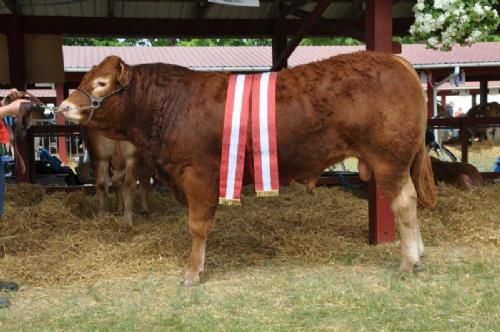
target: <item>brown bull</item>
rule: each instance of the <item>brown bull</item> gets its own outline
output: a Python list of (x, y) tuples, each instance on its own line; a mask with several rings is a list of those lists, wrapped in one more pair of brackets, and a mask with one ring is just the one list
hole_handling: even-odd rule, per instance
[(150, 178), (151, 172), (144, 168), (139, 150), (131, 143), (127, 141), (121, 141), (110, 139), (94, 130), (83, 127), (81, 130), (90, 156), (90, 160), (93, 167), (96, 179), (96, 190), (98, 201), (99, 213), (101, 214), (109, 210), (109, 188), (110, 180), (116, 190), (117, 197), (118, 213), (123, 213), (123, 219), (125, 223), (132, 224), (133, 218), (133, 205), (134, 191), (138, 179), (140, 184), (141, 201), (142, 213), (146, 215), (149, 213), (149, 207), (148, 196), (150, 184)]
[[(435, 189), (430, 161), (424, 145), (424, 133), (426, 122), (426, 101), (417, 75), (408, 63), (396, 56), (373, 52), (359, 52), (289, 69), (279, 73), (276, 88), (276, 119), (280, 183), (285, 184), (291, 181), (308, 182), (316, 180), (325, 168), (350, 156), (360, 158), (360, 176), (367, 180), (374, 174), (381, 192), (388, 199), (400, 225), (402, 252), (400, 272), (410, 272), (423, 254), (424, 250), (417, 220), (417, 200), (424, 206), (432, 206), (435, 202)], [(207, 235), (213, 224), (218, 198), (219, 176), (225, 103), (229, 74), (218, 72), (195, 72), (178, 66), (163, 64), (126, 65), (119, 57), (112, 56), (105, 59), (85, 75), (79, 87), (61, 106), (66, 118), (105, 132), (111, 136), (123, 135), (143, 151), (146, 162), (155, 168), (155, 176), (169, 184), (178, 198), (187, 204), (189, 211), (189, 228), (192, 238), (192, 249), (183, 281), (188, 286), (197, 282), (204, 266)], [(104, 104), (93, 111), (81, 106), (89, 106), (91, 100)]]

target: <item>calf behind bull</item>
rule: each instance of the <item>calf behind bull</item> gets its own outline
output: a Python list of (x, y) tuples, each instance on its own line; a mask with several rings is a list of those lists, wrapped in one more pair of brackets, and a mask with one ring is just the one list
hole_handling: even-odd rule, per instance
[(125, 223), (132, 224), (133, 220), (133, 201), (136, 184), (138, 179), (140, 186), (142, 213), (146, 215), (149, 213), (149, 198), (148, 200), (151, 173), (143, 165), (141, 156), (138, 149), (130, 142), (111, 139), (103, 135), (99, 132), (82, 126), (81, 131), (89, 153), (91, 162), (96, 176), (96, 191), (98, 202), (99, 214), (109, 211), (109, 184), (112, 183), (116, 191), (118, 210), (119, 214), (123, 213), (123, 219)]
[[(359, 52), (340, 56), (283, 71), (278, 74), (276, 90), (276, 123), (280, 184), (286, 184), (292, 180), (308, 183), (316, 180), (325, 168), (350, 156), (360, 159), (360, 176), (366, 180), (374, 175), (381, 191), (388, 200), (400, 226), (402, 253), (400, 272), (411, 272), (425, 252), (417, 220), (417, 201), (424, 206), (432, 206), (435, 202), (435, 189), (430, 161), (424, 145), (424, 132), (426, 124), (426, 101), (417, 75), (409, 63), (395, 56), (376, 52)], [(218, 72), (195, 72), (182, 67), (164, 64), (127, 65), (120, 57), (112, 56), (105, 59), (86, 74), (78, 87), (61, 106), (67, 119), (88, 125), (111, 136), (121, 135), (140, 148), (147, 164), (153, 167), (157, 178), (169, 185), (180, 201), (187, 203), (189, 214), (189, 229), (192, 239), (192, 248), (184, 278), (185, 285), (191, 285), (197, 282), (204, 267), (206, 242), (209, 231), (213, 224), (219, 193), (219, 176), (225, 103), (229, 74)], [(93, 102), (97, 106), (93, 109), (86, 108)]]

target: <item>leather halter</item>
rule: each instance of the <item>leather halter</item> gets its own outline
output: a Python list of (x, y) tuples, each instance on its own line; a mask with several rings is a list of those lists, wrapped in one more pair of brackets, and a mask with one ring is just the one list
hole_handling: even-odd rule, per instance
[(89, 100), (90, 104), (87, 108), (91, 108), (91, 112), (87, 121), (86, 124), (87, 126), (90, 121), (93, 115), (95, 110), (101, 107), (101, 104), (107, 99), (112, 96), (120, 93), (125, 90), (129, 88), (130, 84), (129, 84), (125, 86), (121, 86), (117, 89), (106, 95), (102, 97), (96, 97), (90, 93), (88, 93), (85, 91), (79, 88), (76, 89), (76, 91), (80, 92), (87, 96)]

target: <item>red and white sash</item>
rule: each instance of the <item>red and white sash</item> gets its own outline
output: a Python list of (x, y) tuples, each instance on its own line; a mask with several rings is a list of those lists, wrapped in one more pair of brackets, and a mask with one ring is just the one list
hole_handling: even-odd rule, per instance
[(255, 188), (257, 196), (278, 196), (279, 186), (276, 134), (275, 107), (275, 92), (277, 73), (273, 72), (262, 73), (254, 76), (252, 92), (252, 136), (254, 163)]
[(250, 108), (250, 97), (252, 93), (252, 138), (254, 158), (255, 188), (258, 196), (273, 196), (278, 195), (279, 183), (277, 156), (275, 109), (275, 97), (276, 73), (266, 73), (254, 75), (231, 75), (229, 81), (226, 100), (220, 172), (219, 204), (225, 204), (229, 205), (240, 204), (240, 199), (244, 169), (245, 149), (247, 138), (248, 121)]
[(247, 133), (252, 79), (252, 75), (231, 75), (229, 81), (226, 100), (221, 158), (220, 173), (219, 204), (240, 204), (240, 197), (242, 184), (244, 165), (245, 148), (247, 137)]

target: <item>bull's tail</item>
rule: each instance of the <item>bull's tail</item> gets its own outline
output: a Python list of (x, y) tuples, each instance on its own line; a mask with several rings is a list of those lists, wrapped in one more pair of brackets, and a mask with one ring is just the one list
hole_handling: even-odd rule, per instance
[(415, 157), (410, 171), (412, 180), (416, 189), (419, 205), (423, 207), (433, 207), (436, 202), (436, 190), (431, 162), (425, 147), (424, 141), (421, 146)]

